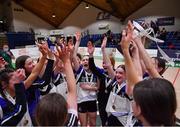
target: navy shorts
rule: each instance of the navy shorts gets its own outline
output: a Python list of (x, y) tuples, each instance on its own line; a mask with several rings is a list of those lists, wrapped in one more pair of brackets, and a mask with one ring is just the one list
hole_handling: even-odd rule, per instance
[(78, 104), (78, 112), (82, 113), (91, 112), (96, 112), (97, 111), (97, 107), (96, 100), (92, 101), (88, 101), (84, 102)]

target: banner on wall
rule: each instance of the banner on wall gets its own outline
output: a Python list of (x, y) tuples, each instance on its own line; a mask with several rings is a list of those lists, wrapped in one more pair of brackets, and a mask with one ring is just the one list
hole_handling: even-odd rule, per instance
[(40, 54), (39, 49), (38, 51), (38, 47), (26, 47), (26, 48), (12, 49), (11, 51), (15, 57), (16, 58), (22, 55), (26, 55), (30, 56), (34, 59), (35, 59), (39, 58)]
[(57, 30), (50, 30), (50, 35), (63, 35), (64, 33), (64, 31), (60, 29), (55, 29)]
[[(171, 61), (168, 61), (167, 66), (173, 67), (177, 67), (180, 68), (180, 50), (175, 50), (163, 49), (163, 50), (171, 59)], [(163, 59), (163, 57), (159, 51), (158, 52), (157, 56), (160, 57), (162, 57)]]
[(159, 26), (161, 26), (174, 25), (175, 23), (175, 17), (166, 17), (162, 18), (157, 18), (157, 22)]
[(99, 12), (97, 15), (96, 20), (103, 20), (110, 19), (111, 15), (110, 13), (106, 12)]

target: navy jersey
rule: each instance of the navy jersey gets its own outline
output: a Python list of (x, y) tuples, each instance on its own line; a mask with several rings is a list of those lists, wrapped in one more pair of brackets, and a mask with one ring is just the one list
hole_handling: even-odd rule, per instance
[(28, 108), (26, 100), (25, 92), (25, 88), (23, 83), (19, 83), (21, 84), (15, 84), (15, 91), (16, 95), (15, 99), (11, 97), (8, 93), (9, 92), (4, 91), (4, 95), (2, 96), (1, 94), (0, 99), (0, 125), (3, 126), (32, 126), (32, 124), (28, 110)]
[(35, 114), (33, 113), (35, 113), (35, 109), (39, 101), (40, 97), (40, 95), (48, 94), (47, 93), (47, 91), (43, 91), (44, 87), (48, 86), (50, 84), (52, 71), (53, 70), (53, 66), (54, 60), (48, 59), (48, 60), (44, 74), (42, 78), (40, 80), (39, 76), (33, 83), (26, 91), (26, 95), (28, 103), (29, 111), (30, 115), (32, 119), (33, 120)]
[(52, 81), (52, 86), (53, 84), (52, 90), (51, 88), (50, 93), (55, 93), (53, 92), (61, 94), (65, 99), (67, 96), (68, 90), (67, 86), (66, 77), (63, 73), (59, 73), (56, 75), (52, 77), (54, 77)]

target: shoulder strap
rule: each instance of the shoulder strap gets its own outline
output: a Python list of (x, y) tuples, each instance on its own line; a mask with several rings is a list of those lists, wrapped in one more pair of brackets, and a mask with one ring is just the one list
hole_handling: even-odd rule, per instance
[(81, 76), (84, 70), (83, 67), (78, 75), (77, 74), (76, 81), (76, 85), (78, 83)]

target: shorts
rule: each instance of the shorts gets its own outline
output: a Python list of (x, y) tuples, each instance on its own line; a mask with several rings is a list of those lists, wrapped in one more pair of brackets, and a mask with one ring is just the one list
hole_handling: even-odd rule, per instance
[(97, 112), (97, 107), (96, 100), (92, 101), (88, 101), (84, 102), (78, 104), (78, 112), (80, 113), (93, 112)]

